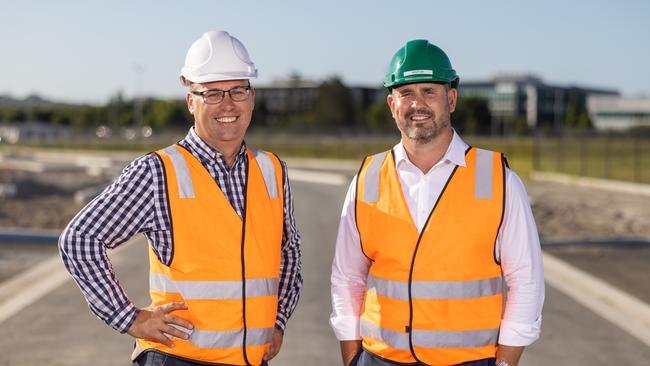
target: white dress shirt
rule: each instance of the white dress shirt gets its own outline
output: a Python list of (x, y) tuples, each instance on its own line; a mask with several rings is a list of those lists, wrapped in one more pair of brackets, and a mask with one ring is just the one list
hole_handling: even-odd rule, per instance
[[(506, 167), (506, 187), (504, 219), (496, 242), (496, 256), (501, 262), (502, 269), (508, 288), (506, 307), (500, 327), (499, 344), (514, 346), (527, 346), (539, 338), (541, 327), (541, 312), (544, 299), (543, 268), (538, 233), (523, 183), (515, 173)], [(332, 307), (330, 322), (338, 340), (360, 340), (359, 324), (360, 310), (365, 296), (367, 275), (371, 263), (361, 250), (359, 235), (355, 219), (356, 175), (351, 183), (343, 206), (337, 238), (335, 255), (332, 266), (331, 285)], [(393, 148), (398, 176), (409, 210), (418, 230), (422, 230), (431, 211), (451, 173), (456, 165), (466, 166), (465, 153), (468, 145), (454, 132), (449, 148), (441, 160), (425, 174), (410, 161), (401, 142)]]

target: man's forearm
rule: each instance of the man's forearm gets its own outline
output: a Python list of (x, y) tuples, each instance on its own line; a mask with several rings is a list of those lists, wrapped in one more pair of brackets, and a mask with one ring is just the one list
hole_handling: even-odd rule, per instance
[(496, 357), (497, 362), (501, 360), (506, 361), (509, 365), (514, 366), (518, 365), (521, 356), (524, 350), (524, 346), (508, 346), (499, 344), (498, 347)]
[(341, 353), (344, 366), (348, 366), (354, 357), (361, 349), (361, 340), (352, 340), (348, 341), (340, 341)]

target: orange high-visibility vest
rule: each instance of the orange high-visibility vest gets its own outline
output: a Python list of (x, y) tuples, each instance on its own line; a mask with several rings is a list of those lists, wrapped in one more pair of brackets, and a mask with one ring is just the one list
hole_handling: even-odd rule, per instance
[(367, 280), (367, 288), (360, 321), (363, 346), (366, 350), (385, 359), (402, 363), (420, 362), (429, 365), (454, 365), (469, 361), (494, 357), (502, 313), (502, 271), (494, 256), (494, 247), (503, 216), (505, 163), (502, 154), (471, 147), (466, 153), (466, 167), (456, 166), (420, 233), (414, 223), (403, 195), (392, 152), (385, 152), (366, 158), (358, 175), (356, 195), (356, 218), (363, 252), (372, 261)]
[(162, 264), (149, 246), (150, 270), (150, 294), (153, 304), (158, 305), (179, 301), (185, 302), (189, 309), (173, 312), (194, 325), (189, 341), (173, 338), (174, 347), (170, 348), (150, 340), (138, 339), (132, 359), (151, 348), (185, 359), (211, 363), (238, 365), (260, 365), (272, 339), (276, 319), (278, 282), (283, 231), (283, 174), (279, 159), (274, 154), (247, 149), (248, 162), (245, 216), (240, 218), (214, 180), (197, 159), (180, 145), (173, 145), (157, 152), (164, 164), (173, 236), (173, 258), (169, 266)]

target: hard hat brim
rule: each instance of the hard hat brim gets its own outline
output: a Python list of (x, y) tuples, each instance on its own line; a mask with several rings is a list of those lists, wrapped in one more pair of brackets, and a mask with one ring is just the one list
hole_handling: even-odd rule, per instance
[(247, 73), (212, 74), (206, 74), (198, 76), (191, 76), (181, 73), (179, 76), (182, 85), (186, 86), (186, 83), (206, 83), (218, 81), (243, 80), (252, 80), (257, 78), (257, 69), (253, 74)]

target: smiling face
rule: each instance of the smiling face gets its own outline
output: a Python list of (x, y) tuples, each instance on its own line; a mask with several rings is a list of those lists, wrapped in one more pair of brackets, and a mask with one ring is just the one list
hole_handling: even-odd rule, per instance
[(451, 132), (451, 119), (450, 115), (455, 109), (457, 97), (457, 90), (444, 84), (428, 83), (416, 83), (399, 86), (393, 89), (386, 99), (398, 127), (401, 132), (403, 140), (408, 139), (418, 144), (425, 144), (430, 142), (436, 137), (442, 134)]
[[(200, 138), (213, 147), (222, 152), (238, 148), (241, 145), (252, 117), (255, 96), (254, 89), (250, 89), (250, 97), (246, 100), (237, 102), (233, 101), (227, 92), (223, 100), (217, 104), (206, 104), (202, 96), (195, 95), (190, 92), (186, 93), (186, 100), (189, 111), (194, 116), (196, 132)], [(229, 90), (238, 86), (248, 86), (248, 80), (230, 80), (191, 85), (193, 91), (203, 91), (216, 89)]]

